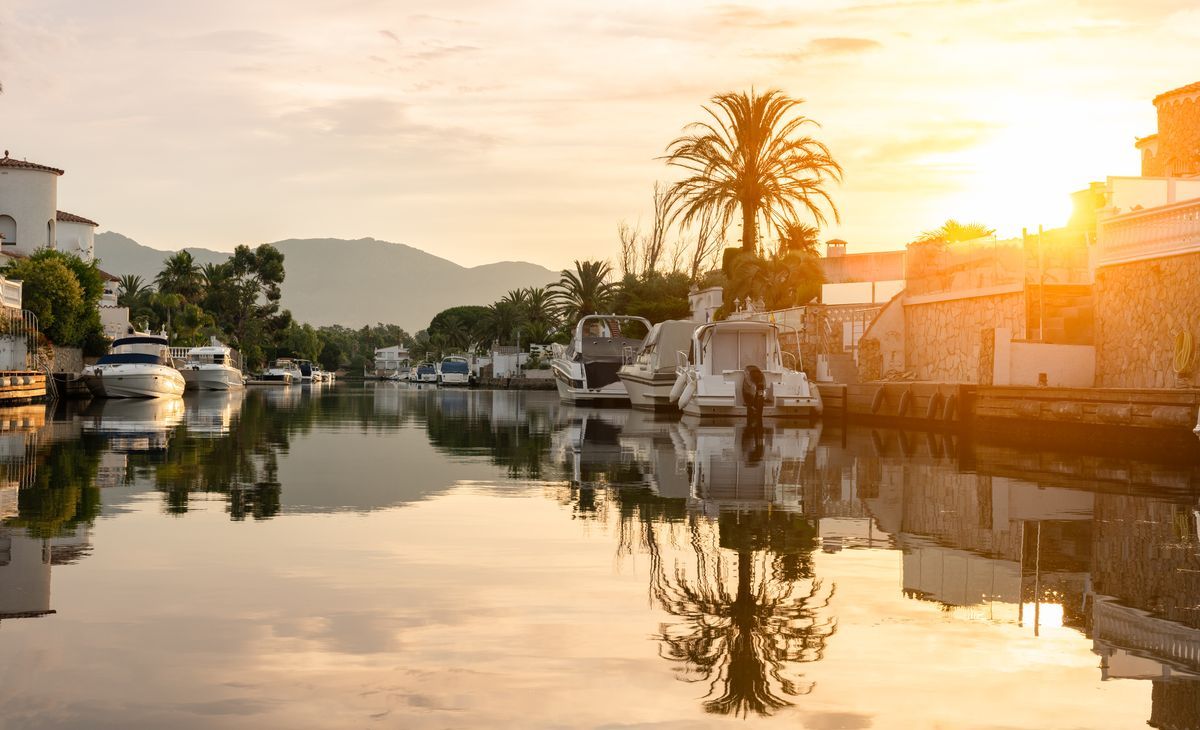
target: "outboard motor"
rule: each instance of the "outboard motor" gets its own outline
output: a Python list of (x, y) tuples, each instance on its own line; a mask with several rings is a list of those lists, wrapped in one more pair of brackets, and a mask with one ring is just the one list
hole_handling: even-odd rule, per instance
[(766, 382), (765, 377), (761, 369), (753, 365), (747, 365), (744, 370), (744, 375), (741, 386), (743, 403), (745, 403), (747, 424), (752, 427), (761, 427), (766, 393)]

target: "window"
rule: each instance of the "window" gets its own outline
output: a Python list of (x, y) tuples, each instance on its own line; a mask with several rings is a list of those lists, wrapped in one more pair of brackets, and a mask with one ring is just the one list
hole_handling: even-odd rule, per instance
[(0, 236), (2, 236), (2, 242), (4, 246), (12, 246), (16, 245), (16, 226), (15, 221), (11, 216), (5, 215), (0, 215)]
[(47, 220), (47, 239), (46, 244), (47, 248), (55, 249), (54, 230), (54, 220)]

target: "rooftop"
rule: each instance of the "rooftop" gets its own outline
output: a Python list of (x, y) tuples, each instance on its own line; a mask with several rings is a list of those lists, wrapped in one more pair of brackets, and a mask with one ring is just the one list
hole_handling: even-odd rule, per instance
[(22, 160), (11, 158), (8, 150), (4, 150), (4, 158), (0, 158), (0, 168), (19, 169), (23, 169), (47, 172), (59, 175), (64, 175), (63, 170)]
[(60, 210), (56, 212), (56, 220), (62, 222), (79, 223), (89, 225), (94, 227), (99, 225), (96, 222), (81, 216)]
[(1160, 94), (1154, 98), (1153, 103), (1157, 105), (1160, 100), (1173, 96), (1181, 94), (1200, 92), (1200, 82), (1195, 82)]

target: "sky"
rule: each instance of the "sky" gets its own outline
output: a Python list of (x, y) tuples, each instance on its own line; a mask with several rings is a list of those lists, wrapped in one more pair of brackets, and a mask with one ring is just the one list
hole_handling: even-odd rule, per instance
[(1154, 95), (1199, 80), (1194, 51), (1200, 41), (1200, 10), (1193, 0), (1059, 2), (1043, 0), (846, 0), (735, 3), (553, 0), (317, 1), (4, 0), (0, 7), (0, 144), (14, 156), (67, 170), (59, 185), (59, 206), (158, 249), (198, 246), (220, 249), (288, 238), (374, 238), (405, 243), (466, 265), (520, 259), (559, 269), (575, 258), (616, 258), (618, 224), (649, 226), (652, 185), (677, 177), (659, 156), (716, 92), (774, 88), (805, 101), (800, 111), (822, 125), (812, 133), (827, 144), (846, 172), (832, 192), (842, 220), (823, 229), (822, 238), (845, 238), (853, 251), (895, 249), (951, 217), (988, 223), (1002, 236), (1066, 222), (1070, 192), (1108, 175), (1139, 174), (1134, 139), (1155, 132)]

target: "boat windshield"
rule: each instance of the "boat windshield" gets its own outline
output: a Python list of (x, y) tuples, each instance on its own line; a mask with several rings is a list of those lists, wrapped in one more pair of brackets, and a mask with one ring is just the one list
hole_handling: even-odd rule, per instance
[(99, 358), (96, 365), (144, 364), (152, 364), (156, 365), (165, 364), (164, 359), (160, 356), (152, 354), (140, 353), (116, 353), (105, 355)]
[(418, 367), (417, 371), (418, 375), (432, 374), (436, 372), (435, 368), (431, 365), (426, 364)]
[(441, 365), (441, 370), (443, 374), (467, 374), (470, 370), (467, 362), (460, 360), (444, 360)]

